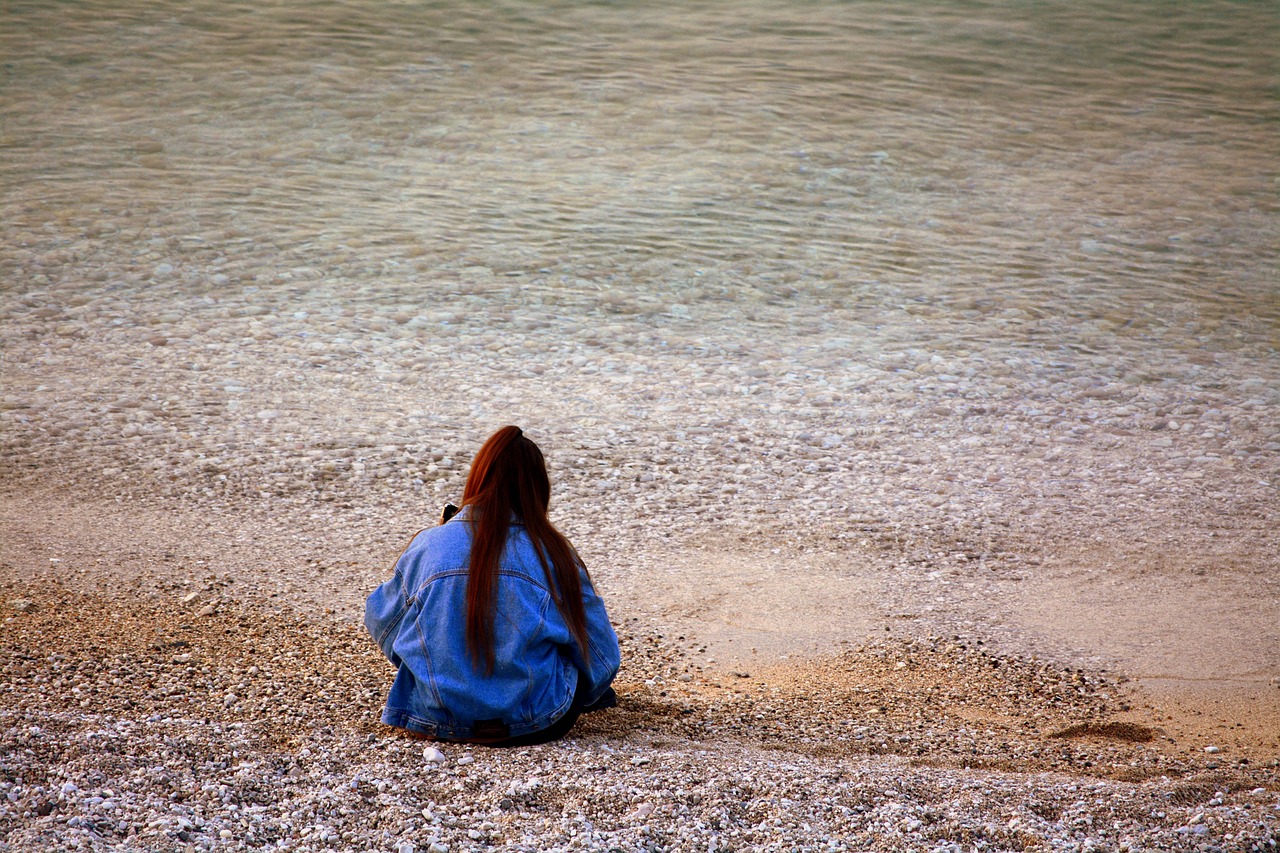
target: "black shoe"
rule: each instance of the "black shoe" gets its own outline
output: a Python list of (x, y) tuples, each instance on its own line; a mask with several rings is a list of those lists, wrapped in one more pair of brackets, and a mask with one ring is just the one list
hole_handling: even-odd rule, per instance
[(590, 705), (583, 708), (581, 713), (587, 713), (616, 707), (618, 703), (617, 695), (611, 686), (594, 702)]

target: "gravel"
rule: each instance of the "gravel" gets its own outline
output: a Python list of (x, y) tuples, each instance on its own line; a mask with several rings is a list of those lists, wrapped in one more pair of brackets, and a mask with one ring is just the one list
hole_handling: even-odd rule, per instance
[(638, 850), (1273, 850), (1280, 838), (1280, 773), (1275, 764), (1218, 766), (1202, 748), (1177, 743), (1162, 730), (1115, 720), (1124, 713), (1124, 686), (1111, 677), (987, 652), (974, 641), (943, 637), (870, 643), (837, 656), (736, 674), (697, 665), (698, 639), (622, 632), (625, 666), (618, 679), (619, 707), (584, 718), (561, 743), (515, 750), (436, 744), (394, 735), (376, 720), (391, 670), (359, 627), (345, 622), (228, 600), (209, 618), (180, 602), (25, 588), (11, 578), (2, 588), (6, 602), (20, 594), (34, 605), (2, 622), (0, 838), (7, 849), (541, 850), (545, 849)]

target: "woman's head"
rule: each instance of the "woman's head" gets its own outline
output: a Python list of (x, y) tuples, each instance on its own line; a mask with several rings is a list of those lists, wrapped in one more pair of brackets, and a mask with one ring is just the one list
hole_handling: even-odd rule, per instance
[(521, 523), (541, 563), (546, 582), (556, 604), (586, 660), (588, 652), (585, 616), (579, 572), (581, 564), (571, 544), (549, 521), (547, 513), (551, 488), (543, 454), (535, 443), (523, 435), (520, 427), (504, 426), (484, 443), (474, 460), (464, 489), (463, 504), (471, 507), (472, 539), (468, 573), (466, 639), (474, 662), (491, 672), (494, 666), (493, 639), (496, 593), (502, 561), (513, 520)]
[(504, 515), (513, 514), (521, 520), (546, 517), (550, 494), (550, 483), (542, 450), (516, 426), (504, 426), (494, 433), (481, 448), (474, 459), (464, 490), (463, 503), (475, 505), (481, 513), (489, 510)]

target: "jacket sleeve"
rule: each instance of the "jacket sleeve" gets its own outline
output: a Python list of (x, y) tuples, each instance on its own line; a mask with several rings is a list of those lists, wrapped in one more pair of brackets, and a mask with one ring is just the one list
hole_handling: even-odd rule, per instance
[(617, 636), (608, 616), (603, 600), (595, 591), (585, 572), (582, 572), (582, 585), (589, 650), (589, 661), (583, 662), (580, 655), (575, 655), (575, 662), (579, 670), (579, 678), (586, 680), (581, 686), (585, 691), (582, 704), (589, 705), (594, 704), (610, 686), (620, 667), (620, 649)]
[(406, 589), (406, 578), (399, 562), (393, 577), (381, 585), (367, 598), (364, 619), (365, 627), (390, 662), (398, 668), (402, 662), (392, 648), (398, 634), (398, 628), (414, 602)]

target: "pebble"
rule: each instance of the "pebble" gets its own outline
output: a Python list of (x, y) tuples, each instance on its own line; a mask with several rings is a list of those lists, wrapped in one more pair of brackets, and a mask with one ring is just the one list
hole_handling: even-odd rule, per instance
[[(1181, 849), (1178, 839), (1193, 836), (1241, 850), (1275, 835), (1247, 809), (1224, 808), (1222, 790), (1192, 812), (1167, 807), (1203, 769), (1152, 743), (1046, 740), (1033, 708), (1065, 721), (1104, 718), (1101, 703), (1118, 686), (1085, 669), (1060, 670), (939, 638), (890, 640), (860, 647), (829, 662), (793, 663), (795, 684), (757, 670), (752, 680), (694, 686), (671, 677), (701, 647), (619, 629), (628, 668), (620, 692), (629, 731), (618, 735), (613, 710), (586, 716), (562, 742), (511, 751), (458, 748), (455, 775), (442, 749), (333, 720), (376, 720), (389, 675), (359, 625), (225, 603), (222, 622), (185, 622), (160, 599), (86, 609), (85, 599), (54, 595), (31, 615), (43, 621), (34, 635), (9, 623), (3, 645), (9, 724), (0, 814), (13, 849), (69, 848), (83, 826), (131, 825), (130, 844), (142, 850), (264, 844), (261, 827), (293, 826), (290, 847), (392, 850), (520, 846), (518, 839), (581, 839), (583, 849), (704, 849), (765, 840), (781, 849), (830, 847), (829, 839), (860, 839), (858, 850), (890, 851), (935, 829), (994, 850), (1008, 845), (1009, 833), (1041, 839), (1046, 849), (1092, 848)], [(206, 663), (193, 676), (188, 665), (139, 647), (132, 638), (147, 632), (184, 637)], [(1138, 784), (1090, 775), (1089, 767), (1112, 763), (1149, 774)], [(48, 689), (71, 671), (78, 691), (98, 697), (84, 709), (75, 695)], [(103, 750), (127, 745), (134, 760), (125, 767), (102, 763)], [(904, 680), (896, 663), (910, 659), (912, 678), (946, 686), (942, 694)], [(1234, 771), (1259, 781), (1243, 788), (1269, 799), (1262, 768)], [(956, 706), (984, 708), (983, 726), (951, 716)], [(1107, 814), (1143, 815), (1140, 825), (1095, 819)], [(631, 752), (635, 738), (661, 743), (661, 752)], [(243, 668), (246, 641), (261, 651), (254, 666)], [(294, 739), (287, 748), (265, 747), (283, 730)], [(920, 748), (945, 763), (914, 765)], [(64, 825), (41, 819), (41, 810), (70, 817)], [(48, 629), (72, 619), (76, 631)], [(1053, 758), (1064, 748), (1074, 756), (1069, 763)], [(1005, 803), (997, 821), (990, 803)], [(439, 769), (424, 779), (423, 763)]]

